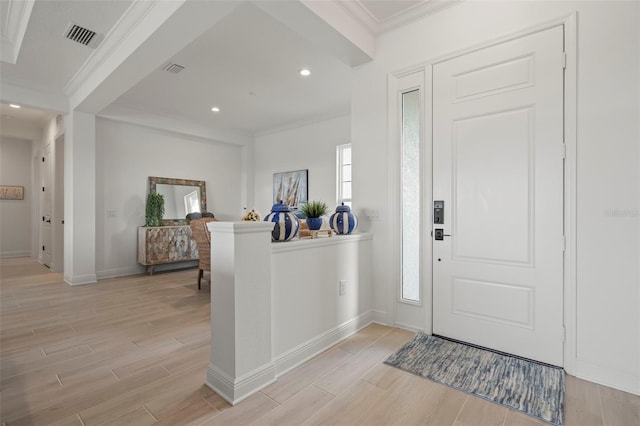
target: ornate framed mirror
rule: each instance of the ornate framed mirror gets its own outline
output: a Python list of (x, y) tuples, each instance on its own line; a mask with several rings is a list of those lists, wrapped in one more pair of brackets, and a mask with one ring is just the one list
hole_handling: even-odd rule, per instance
[(165, 202), (165, 213), (163, 217), (163, 221), (165, 225), (178, 224), (182, 224), (186, 223), (186, 214), (196, 212), (207, 212), (206, 195), (206, 185), (205, 181), (169, 178), (157, 177), (149, 176), (149, 192), (163, 194)]

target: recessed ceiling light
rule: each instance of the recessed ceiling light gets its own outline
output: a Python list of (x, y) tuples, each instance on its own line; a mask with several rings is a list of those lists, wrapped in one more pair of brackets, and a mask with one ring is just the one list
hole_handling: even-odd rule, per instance
[(16, 104), (10, 104), (8, 105), (12, 108), (16, 108), (17, 109), (21, 108), (21, 106)]
[(218, 107), (212, 107), (211, 110), (213, 112), (220, 112), (220, 108)]
[(299, 73), (300, 75), (305, 77), (310, 75), (311, 73), (310, 69), (304, 68), (299, 71)]

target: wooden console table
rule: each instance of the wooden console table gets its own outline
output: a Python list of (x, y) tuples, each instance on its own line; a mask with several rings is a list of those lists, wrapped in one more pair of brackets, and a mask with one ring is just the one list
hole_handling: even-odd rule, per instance
[(191, 228), (187, 225), (180, 225), (178, 226), (144, 227), (138, 227), (138, 263), (146, 266), (148, 274), (153, 275), (153, 270), (155, 265), (197, 260), (199, 259), (197, 245), (191, 234)]

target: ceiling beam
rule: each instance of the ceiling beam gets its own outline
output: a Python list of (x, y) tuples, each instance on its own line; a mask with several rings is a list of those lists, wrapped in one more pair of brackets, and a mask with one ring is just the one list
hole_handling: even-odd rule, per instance
[(98, 113), (134, 86), (152, 72), (161, 67), (186, 46), (234, 10), (242, 2), (222, 1), (175, 0), (170, 1), (154, 0), (155, 1), (134, 2), (116, 26), (105, 39), (94, 55), (87, 61), (68, 85), (66, 91), (70, 99), (70, 109)]
[(3, 19), (0, 34), (0, 60), (7, 63), (16, 64), (24, 36), (34, 4), (34, 0), (5, 0), (0, 6), (0, 16), (6, 14)]

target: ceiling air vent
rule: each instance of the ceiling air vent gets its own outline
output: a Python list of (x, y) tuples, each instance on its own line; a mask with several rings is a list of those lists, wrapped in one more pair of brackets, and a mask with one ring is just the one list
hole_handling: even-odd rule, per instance
[(168, 72), (176, 74), (180, 72), (184, 69), (184, 67), (175, 63), (170, 63), (162, 69)]
[(94, 31), (85, 28), (73, 23), (70, 23), (67, 28), (64, 34), (66, 38), (81, 44), (89, 47), (94, 48), (100, 43), (103, 37), (99, 34)]

